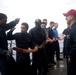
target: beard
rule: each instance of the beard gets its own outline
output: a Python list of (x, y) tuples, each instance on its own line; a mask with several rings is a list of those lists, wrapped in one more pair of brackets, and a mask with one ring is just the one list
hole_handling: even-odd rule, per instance
[(71, 21), (72, 20), (66, 22), (68, 23), (66, 24), (70, 25)]
[(73, 18), (69, 20), (67, 20), (67, 24), (70, 25), (73, 20)]
[(72, 18), (69, 20), (67, 20), (67, 24), (70, 25), (71, 23), (75, 18), (74, 16), (73, 18)]

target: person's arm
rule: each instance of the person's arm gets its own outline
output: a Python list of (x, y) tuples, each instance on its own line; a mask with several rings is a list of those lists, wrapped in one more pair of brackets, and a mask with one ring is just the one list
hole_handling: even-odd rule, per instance
[(15, 38), (15, 34), (12, 34), (15, 28), (12, 28), (12, 30), (11, 28), (9, 32), (7, 32), (7, 39), (10, 40), (14, 40)]
[(66, 30), (68, 29), (64, 29), (63, 33), (62, 31), (62, 36), (61, 40), (64, 40), (65, 39), (67, 35), (66, 34)]
[(18, 18), (16, 19), (13, 21), (12, 21), (4, 26), (4, 29), (8, 30), (15, 27), (18, 23), (20, 19)]
[(34, 49), (30, 49), (29, 51), (29, 49), (25, 49), (17, 47), (13, 47), (12, 49), (19, 52), (28, 53), (34, 52), (38, 51), (38, 48), (36, 46)]
[(67, 36), (68, 35), (62, 34), (61, 40), (64, 40)]

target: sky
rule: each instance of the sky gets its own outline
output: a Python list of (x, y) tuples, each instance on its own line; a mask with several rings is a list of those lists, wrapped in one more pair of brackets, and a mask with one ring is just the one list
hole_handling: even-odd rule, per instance
[(8, 16), (7, 23), (8, 23), (16, 18), (20, 18), (20, 22), (17, 24), (16, 29), (14, 32), (19, 32), (20, 30), (20, 26), (22, 22), (27, 22), (29, 25), (29, 30), (36, 25), (34, 23), (35, 19), (40, 18), (41, 20), (45, 18), (48, 20), (48, 24), (47, 27), (49, 26), (49, 22), (52, 21), (57, 22), (58, 24), (58, 32), (60, 33), (64, 32), (63, 31), (67, 26), (65, 18), (63, 15), (63, 13), (64, 13), (71, 9), (76, 9), (76, 0), (0, 0), (0, 13), (4, 13)]

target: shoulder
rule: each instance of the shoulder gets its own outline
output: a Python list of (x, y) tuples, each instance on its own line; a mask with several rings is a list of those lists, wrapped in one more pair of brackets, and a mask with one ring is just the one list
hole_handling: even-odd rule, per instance
[(29, 30), (29, 34), (30, 34), (34, 32), (35, 32), (36, 29), (34, 28), (36, 27), (32, 28)]
[(34, 30), (35, 28), (36, 27), (32, 28), (29, 30), (29, 32)]

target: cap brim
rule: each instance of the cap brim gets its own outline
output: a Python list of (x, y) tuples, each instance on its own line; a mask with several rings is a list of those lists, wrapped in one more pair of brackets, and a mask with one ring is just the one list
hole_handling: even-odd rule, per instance
[(63, 13), (64, 16), (68, 16), (68, 14), (67, 13)]

